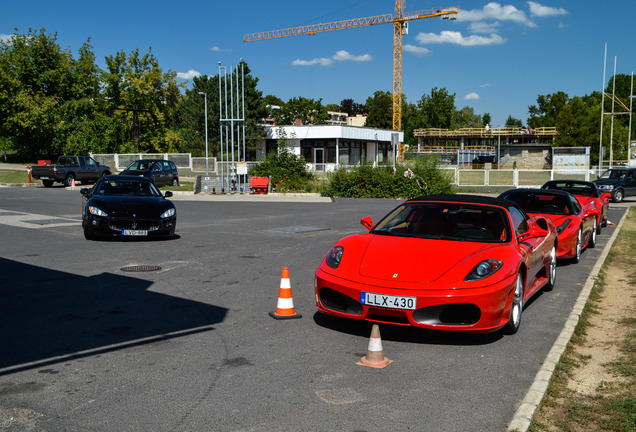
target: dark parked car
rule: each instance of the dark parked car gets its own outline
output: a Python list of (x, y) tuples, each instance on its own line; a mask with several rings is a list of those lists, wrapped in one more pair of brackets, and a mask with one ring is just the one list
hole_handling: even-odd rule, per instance
[(179, 184), (178, 171), (176, 166), (171, 160), (144, 159), (135, 161), (125, 168), (120, 174), (121, 175), (143, 176), (151, 180), (155, 185), (159, 187), (167, 185), (178, 186)]
[(594, 181), (598, 186), (601, 192), (611, 193), (612, 201), (618, 203), (622, 201), (624, 197), (636, 195), (636, 168), (613, 168), (606, 171)]
[(161, 236), (170, 238), (174, 236), (177, 216), (174, 204), (165, 198), (172, 196), (172, 192), (168, 191), (163, 195), (153, 183), (147, 178), (136, 176), (111, 175), (102, 177), (91, 189), (85, 188), (80, 189), (83, 199), (82, 225), (86, 239), (92, 240), (100, 235), (109, 236), (138, 237), (152, 237)]
[(31, 175), (33, 179), (42, 181), (45, 187), (51, 187), (56, 182), (62, 183), (66, 186), (72, 186), (75, 180), (83, 182), (81, 184), (93, 183), (102, 176), (111, 174), (109, 165), (101, 165), (89, 156), (75, 156), (65, 155), (58, 158), (56, 165), (33, 166)]

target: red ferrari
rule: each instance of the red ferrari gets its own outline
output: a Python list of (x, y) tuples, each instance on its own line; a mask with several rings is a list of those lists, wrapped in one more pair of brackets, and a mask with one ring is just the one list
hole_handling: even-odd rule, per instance
[(553, 289), (556, 275), (556, 228), (550, 220), (543, 217), (529, 217), (513, 202), (496, 198), (462, 195), (440, 195), (415, 198), (401, 204), (374, 226), (370, 217), (360, 221), (370, 232), (344, 237), (333, 246), (315, 272), (315, 291), (317, 307), (320, 312), (338, 317), (450, 331), (485, 333), (501, 329), (508, 334), (514, 334), (519, 328), (524, 303), (542, 288)]
[(513, 189), (503, 193), (498, 197), (516, 202), (528, 215), (539, 215), (551, 219), (557, 228), (558, 238), (557, 259), (569, 259), (575, 263), (579, 263), (582, 250), (586, 247), (594, 248), (596, 244), (597, 226), (597, 209), (594, 203), (588, 202), (584, 204), (580, 203), (578, 199), (570, 193), (558, 190), (546, 189)]
[(597, 234), (600, 234), (601, 228), (607, 226), (607, 217), (611, 195), (610, 193), (600, 192), (596, 183), (580, 180), (555, 180), (545, 183), (541, 189), (550, 189), (561, 190), (572, 193), (583, 206), (591, 202), (597, 209)]

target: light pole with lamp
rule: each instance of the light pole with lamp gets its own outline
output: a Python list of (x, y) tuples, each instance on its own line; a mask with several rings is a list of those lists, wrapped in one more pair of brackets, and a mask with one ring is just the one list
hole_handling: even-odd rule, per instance
[(207, 102), (207, 93), (203, 92), (198, 92), (198, 94), (203, 95), (204, 95), (204, 100), (205, 130), (206, 158), (206, 177), (210, 176), (209, 175), (208, 153), (208, 129)]

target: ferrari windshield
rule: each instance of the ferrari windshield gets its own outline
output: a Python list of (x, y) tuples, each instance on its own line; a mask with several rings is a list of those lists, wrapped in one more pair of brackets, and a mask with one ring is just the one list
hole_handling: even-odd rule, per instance
[(556, 182), (556, 181), (551, 183), (541, 188), (548, 189), (553, 189), (565, 191), (575, 195), (581, 195), (585, 196), (598, 197), (598, 193), (595, 188), (593, 183), (587, 183), (562, 181)]
[(375, 234), (463, 241), (494, 242), (506, 242), (510, 237), (506, 214), (503, 209), (492, 206), (442, 202), (415, 202), (401, 205), (383, 219), (378, 224), (371, 232)]
[(521, 190), (516, 190), (504, 194), (503, 198), (516, 202), (526, 213), (535, 214), (566, 215), (571, 215), (575, 213), (577, 209), (573, 208), (576, 199), (567, 194), (562, 194), (558, 195), (547, 193), (542, 193), (540, 190), (529, 192)]
[(143, 196), (158, 197), (162, 196), (160, 192), (152, 182), (141, 178), (132, 180), (123, 178), (121, 179), (111, 177), (104, 180), (95, 185), (94, 195), (103, 196), (111, 196), (115, 195), (120, 196)]

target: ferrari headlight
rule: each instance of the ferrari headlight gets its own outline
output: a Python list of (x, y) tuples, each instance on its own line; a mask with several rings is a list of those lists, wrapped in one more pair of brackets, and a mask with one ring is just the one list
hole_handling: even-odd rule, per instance
[(326, 260), (327, 265), (334, 269), (338, 268), (342, 258), (344, 252), (344, 248), (340, 246), (335, 246), (329, 251), (327, 255)]
[(501, 268), (503, 264), (500, 260), (492, 259), (487, 259), (482, 261), (466, 276), (465, 281), (467, 282), (480, 280), (489, 276), (493, 274)]
[(89, 206), (88, 209), (90, 213), (97, 216), (106, 217), (108, 216), (107, 213), (106, 213), (97, 207), (95, 206)]
[(161, 218), (166, 218), (171, 217), (175, 215), (175, 210), (176, 209), (172, 208), (163, 213), (160, 217)]
[(571, 219), (567, 219), (567, 220), (557, 227), (557, 234), (559, 235), (563, 232), (564, 232), (571, 222)]

